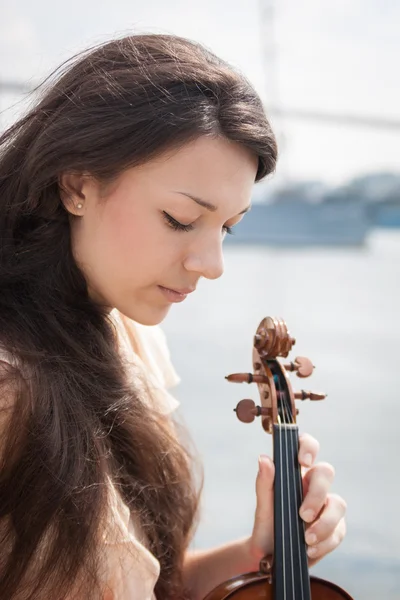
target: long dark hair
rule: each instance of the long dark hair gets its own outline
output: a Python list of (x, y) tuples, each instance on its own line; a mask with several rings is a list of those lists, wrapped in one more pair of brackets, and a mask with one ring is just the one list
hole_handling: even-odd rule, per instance
[(276, 163), (276, 143), (259, 97), (245, 77), (198, 43), (173, 35), (131, 35), (97, 46), (68, 61), (41, 86), (41, 96), (29, 112), (0, 136), (0, 342), (13, 359), (11, 364), (1, 363), (1, 420), (2, 424), (0, 486), (0, 597), (30, 600), (41, 598), (62, 599), (75, 592), (88, 599), (100, 597), (101, 585), (98, 576), (101, 531), (108, 509), (107, 473), (143, 527), (151, 550), (161, 563), (161, 573), (155, 592), (163, 600), (183, 597), (182, 563), (196, 520), (199, 493), (190, 456), (167, 423), (144, 402), (127, 377), (118, 351), (113, 321), (89, 297), (85, 277), (72, 258), (68, 214), (60, 200), (59, 177), (64, 171), (89, 172), (101, 181), (109, 181), (127, 168), (139, 165), (167, 149), (178, 147), (202, 135), (221, 136), (248, 147), (259, 159), (257, 181), (273, 171)]

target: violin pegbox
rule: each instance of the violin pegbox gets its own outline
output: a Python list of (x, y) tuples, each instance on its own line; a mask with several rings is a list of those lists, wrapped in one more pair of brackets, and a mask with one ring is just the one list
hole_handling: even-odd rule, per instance
[(248, 423), (253, 421), (255, 417), (260, 416), (263, 428), (267, 433), (272, 433), (273, 425), (278, 423), (295, 424), (298, 411), (295, 407), (295, 400), (322, 400), (327, 396), (322, 393), (303, 390), (299, 391), (293, 391), (289, 378), (288, 372), (295, 372), (299, 378), (305, 378), (310, 376), (315, 368), (311, 360), (306, 357), (297, 357), (291, 362), (283, 364), (279, 361), (278, 357), (286, 358), (296, 341), (291, 335), (284, 320), (279, 318), (267, 317), (261, 321), (254, 336), (253, 351), (253, 373), (238, 373), (227, 376), (226, 379), (231, 382), (242, 383), (256, 383), (260, 395), (261, 405), (257, 406), (253, 400), (247, 399), (240, 401), (234, 410), (239, 420)]

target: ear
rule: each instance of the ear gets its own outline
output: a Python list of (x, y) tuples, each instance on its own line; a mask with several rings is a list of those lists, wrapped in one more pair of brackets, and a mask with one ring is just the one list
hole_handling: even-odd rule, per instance
[(83, 173), (69, 172), (61, 174), (58, 179), (59, 191), (61, 200), (66, 210), (72, 214), (79, 216), (81, 215), (82, 209), (77, 207), (78, 204), (84, 204), (85, 200), (87, 199), (89, 178), (87, 174)]

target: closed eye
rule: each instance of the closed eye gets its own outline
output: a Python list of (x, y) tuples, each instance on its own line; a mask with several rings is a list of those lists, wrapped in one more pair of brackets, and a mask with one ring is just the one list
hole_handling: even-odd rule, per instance
[[(187, 232), (193, 230), (194, 228), (193, 224), (188, 224), (186, 225), (179, 222), (166, 212), (162, 210), (164, 218), (167, 222), (169, 226), (173, 229), (177, 231), (183, 231)], [(222, 229), (228, 234), (233, 234), (233, 227), (231, 227), (224, 225)]]
[(175, 230), (182, 231), (189, 231), (193, 229), (193, 225), (189, 224), (185, 225), (179, 222), (170, 215), (164, 211), (163, 210), (163, 215), (169, 226)]

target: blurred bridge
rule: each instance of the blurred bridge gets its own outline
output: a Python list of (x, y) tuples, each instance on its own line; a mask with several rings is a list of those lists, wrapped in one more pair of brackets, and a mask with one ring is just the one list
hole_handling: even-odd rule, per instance
[[(400, 118), (388, 118), (369, 115), (360, 115), (348, 113), (334, 113), (315, 110), (301, 109), (279, 106), (268, 106), (266, 109), (268, 115), (298, 120), (305, 120), (327, 124), (338, 125), (343, 125), (353, 127), (369, 128), (393, 131), (394, 132), (400, 130)], [(4, 93), (19, 94), (28, 94), (33, 88), (22, 82), (9, 80), (3, 81), (0, 80), (0, 94)]]

